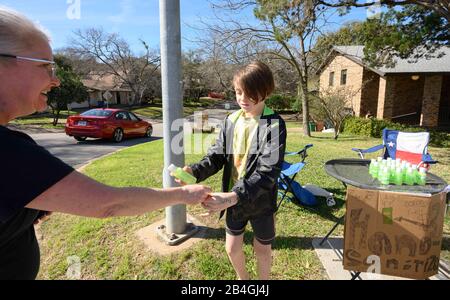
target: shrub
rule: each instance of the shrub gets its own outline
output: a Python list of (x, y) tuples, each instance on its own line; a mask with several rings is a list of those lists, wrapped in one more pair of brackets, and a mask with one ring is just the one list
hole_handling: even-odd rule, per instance
[(291, 96), (285, 95), (275, 94), (270, 96), (270, 97), (266, 99), (265, 103), (271, 108), (278, 111), (283, 110), (292, 110), (296, 101), (296, 98)]
[(414, 127), (406, 125), (385, 120), (381, 120), (373, 118), (368, 119), (356, 117), (349, 117), (344, 120), (343, 125), (342, 132), (357, 135), (370, 137), (381, 138), (383, 129), (386, 128), (403, 131), (410, 132), (418, 132), (426, 130), (430, 132), (430, 145), (439, 147), (446, 146), (450, 143), (450, 138), (448, 133), (436, 131), (437, 130), (428, 130), (425, 128), (418, 127)]

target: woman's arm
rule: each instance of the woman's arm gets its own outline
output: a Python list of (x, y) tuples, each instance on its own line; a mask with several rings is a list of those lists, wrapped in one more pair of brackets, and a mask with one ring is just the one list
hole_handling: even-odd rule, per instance
[(205, 201), (212, 189), (199, 185), (191, 185), (175, 188), (162, 189), (140, 188), (135, 187), (125, 188), (117, 188), (105, 185), (90, 178), (76, 171), (74, 171), (33, 200), (25, 207), (34, 209), (72, 214), (82, 216), (100, 218), (104, 218), (116, 216), (131, 216), (141, 214), (168, 206), (179, 204), (195, 204)]

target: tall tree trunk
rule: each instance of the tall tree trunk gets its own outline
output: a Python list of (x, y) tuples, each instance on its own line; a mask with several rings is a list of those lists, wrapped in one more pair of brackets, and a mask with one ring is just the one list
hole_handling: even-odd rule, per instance
[(53, 126), (57, 126), (59, 119), (60, 115), (60, 111), (58, 108), (56, 111), (56, 114), (54, 114), (53, 122), (52, 124)]
[(302, 107), (303, 127), (303, 132), (305, 136), (311, 137), (311, 135), (309, 125), (309, 97), (307, 85), (305, 81), (301, 80), (300, 86), (299, 89), (300, 94), (298, 95), (302, 97)]

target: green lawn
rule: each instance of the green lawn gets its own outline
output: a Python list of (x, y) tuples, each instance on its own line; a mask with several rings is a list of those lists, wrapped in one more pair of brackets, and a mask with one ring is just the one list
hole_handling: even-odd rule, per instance
[[(224, 250), (224, 221), (218, 221), (217, 215), (206, 217), (198, 216), (205, 212), (200, 206), (188, 207), (188, 212), (211, 228), (206, 239), (187, 250), (170, 256), (161, 256), (148, 252), (134, 234), (137, 230), (164, 218), (164, 209), (138, 217), (116, 218), (101, 220), (78, 217), (61, 214), (54, 214), (51, 219), (42, 225), (43, 241), (41, 245), (42, 261), (38, 279), (65, 279), (67, 267), (67, 257), (77, 254), (82, 260), (82, 279), (235, 279), (235, 274)], [(336, 194), (337, 206), (329, 209), (324, 202), (313, 212), (289, 203), (283, 203), (277, 215), (277, 236), (274, 246), (274, 258), (272, 272), (272, 279), (327, 279), (326, 275), (311, 245), (311, 238), (324, 235), (344, 211), (344, 203), (345, 191), (342, 184), (325, 173), (323, 166), (325, 162), (332, 158), (355, 157), (351, 147), (370, 147), (379, 143), (379, 139), (366, 138), (342, 135), (337, 142), (328, 134), (315, 133), (313, 138), (303, 138), (298, 131), (293, 130), (288, 136), (287, 151), (297, 150), (307, 143), (313, 143), (314, 147), (310, 149), (306, 167), (302, 171), (297, 180), (303, 184), (314, 183)], [(97, 161), (86, 168), (86, 174), (104, 183), (116, 186), (162, 187), (163, 141), (159, 140), (129, 148)], [(432, 148), (428, 149), (440, 163), (432, 172), (450, 181), (450, 149)], [(246, 232), (244, 250), (249, 258), (247, 265), (252, 277), (256, 279), (256, 261), (252, 255), (251, 232)], [(450, 244), (449, 239), (450, 221), (447, 217), (445, 224), (446, 237), (443, 244), (443, 257), (450, 259)], [(205, 181), (217, 192), (220, 188), (220, 174)], [(187, 163), (199, 160), (202, 155), (186, 155)], [(339, 226), (336, 235), (342, 235), (343, 226)]]
[[(198, 110), (202, 110), (205, 108), (217, 103), (217, 100), (212, 100), (208, 98), (201, 98), (199, 101), (190, 99), (188, 100), (185, 99), (183, 103), (184, 106), (183, 109), (184, 116), (188, 116), (194, 114), (194, 112)], [(155, 119), (162, 119), (162, 104), (159, 99), (158, 101), (151, 105), (147, 105), (143, 107), (132, 108), (131, 111), (142, 116)]]
[(64, 129), (67, 117), (78, 113), (75, 111), (61, 111), (60, 117), (56, 126), (53, 126), (53, 113), (36, 114), (28, 116), (15, 119), (10, 122), (11, 124), (20, 125), (30, 125), (43, 128), (50, 129)]

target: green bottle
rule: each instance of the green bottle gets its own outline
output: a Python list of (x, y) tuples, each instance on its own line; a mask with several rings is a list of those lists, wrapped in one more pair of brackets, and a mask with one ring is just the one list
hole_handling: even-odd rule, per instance
[(403, 172), (401, 167), (397, 167), (395, 170), (395, 177), (394, 181), (395, 185), (402, 185), (403, 183)]
[(198, 181), (197, 180), (194, 176), (187, 172), (183, 170), (183, 169), (172, 164), (168, 167), (168, 169), (171, 175), (172, 176), (182, 181), (187, 184), (194, 184)]
[(418, 167), (417, 169), (417, 165), (412, 165), (413, 171), (413, 175), (415, 183), (418, 183), (420, 179), (419, 176), (420, 178)]
[(377, 167), (375, 165), (377, 164), (375, 159), (371, 159), (371, 161), (369, 167), (369, 173), (372, 177), (376, 177), (374, 175), (375, 168)]
[(405, 180), (404, 180), (407, 185), (414, 185), (415, 181), (414, 179), (414, 175), (412, 167), (408, 167), (405, 178)]
[(372, 174), (373, 169), (375, 161), (377, 161), (375, 159), (371, 159), (371, 161), (369, 165), (369, 173)]
[(396, 173), (395, 163), (393, 164), (391, 164), (389, 168), (389, 180), (390, 184), (394, 184), (395, 182), (395, 171)]
[(420, 185), (426, 185), (426, 176), (427, 178), (426, 169), (422, 167), (419, 170), (419, 178), (417, 182)]
[(375, 162), (374, 163), (373, 169), (371, 174), (373, 178), (378, 178), (378, 175), (380, 167), (379, 163), (377, 161)]
[(380, 171), (378, 180), (384, 185), (388, 185), (389, 183), (389, 170), (387, 166), (383, 166)]

